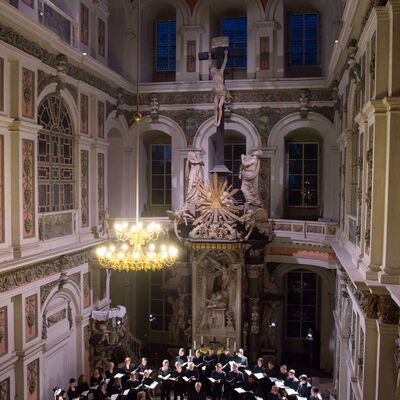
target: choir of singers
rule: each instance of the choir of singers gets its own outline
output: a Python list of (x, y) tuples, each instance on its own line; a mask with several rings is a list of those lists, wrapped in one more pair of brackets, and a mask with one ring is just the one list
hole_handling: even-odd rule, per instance
[(117, 370), (113, 362), (109, 362), (106, 371), (101, 375), (99, 370), (95, 368), (88, 384), (85, 376), (81, 375), (76, 382), (75, 378), (70, 378), (70, 388), (56, 396), (56, 400), (64, 399), (71, 400), (83, 399), (94, 400), (153, 400), (155, 388), (159, 388), (161, 400), (171, 400), (172, 394), (174, 400), (204, 400), (208, 399), (217, 400), (321, 400), (321, 396), (317, 387), (311, 386), (306, 375), (302, 375), (297, 379), (294, 369), (287, 371), (286, 365), (282, 365), (277, 369), (272, 361), (268, 361), (267, 366), (264, 366), (264, 360), (259, 358), (253, 367), (249, 366), (247, 357), (240, 348), (233, 357), (227, 347), (219, 356), (212, 348), (203, 356), (197, 349), (194, 356), (186, 356), (183, 348), (181, 348), (172, 366), (167, 359), (163, 361), (158, 371), (152, 371), (147, 364), (147, 360), (144, 356), (136, 368), (132, 365), (130, 357), (125, 358), (123, 366)]

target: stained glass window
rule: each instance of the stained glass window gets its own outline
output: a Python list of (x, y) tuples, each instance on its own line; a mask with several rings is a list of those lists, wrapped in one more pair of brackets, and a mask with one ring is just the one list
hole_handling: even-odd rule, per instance
[(229, 49), (244, 49), (245, 54), (240, 57), (232, 57), (228, 59), (227, 68), (247, 68), (247, 17), (240, 17), (238, 18), (222, 18), (222, 36), (227, 36), (229, 39)]
[(319, 143), (288, 143), (288, 205), (296, 207), (316, 207), (319, 203)]
[(167, 144), (152, 144), (151, 147), (151, 202), (152, 205), (171, 205), (171, 145)]
[(292, 14), (290, 17), (290, 64), (295, 66), (298, 65), (314, 65), (318, 64), (318, 14)]
[(292, 271), (287, 274), (286, 283), (286, 337), (291, 338), (305, 338), (310, 328), (314, 333), (317, 327), (318, 314), (317, 309), (318, 287), (318, 278), (315, 273), (304, 271)]
[(68, 111), (63, 101), (57, 96), (53, 95), (49, 95), (41, 102), (38, 112), (38, 124), (44, 127), (39, 131), (38, 144), (38, 175), (39, 197), (39, 212), (47, 212), (68, 210), (73, 209), (74, 203), (74, 175), (73, 138), (71, 119)]
[(157, 21), (157, 71), (175, 71), (176, 67), (176, 21)]

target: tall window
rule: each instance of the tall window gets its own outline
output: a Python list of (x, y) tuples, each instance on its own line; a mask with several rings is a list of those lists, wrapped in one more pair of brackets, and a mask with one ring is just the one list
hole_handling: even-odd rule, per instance
[(167, 205), (171, 204), (171, 144), (151, 144), (151, 205)]
[(62, 100), (55, 95), (49, 95), (42, 102), (39, 107), (38, 114), (38, 124), (44, 127), (39, 133), (38, 146), (38, 175), (39, 197), (39, 212), (47, 212), (69, 210), (73, 209), (74, 205), (73, 201), (74, 195), (74, 179), (73, 172), (74, 168), (73, 149), (73, 134), (70, 116), (66, 107)]
[(157, 67), (157, 71), (175, 71), (176, 67), (176, 21), (157, 21), (156, 28), (157, 26), (157, 58), (156, 63)]
[(231, 57), (228, 59), (227, 68), (247, 68), (247, 17), (241, 17), (239, 18), (222, 18), (222, 35), (229, 37), (229, 49), (244, 49), (244, 55), (240, 57)]
[(150, 322), (152, 330), (167, 330), (171, 319), (172, 313), (172, 304), (168, 301), (168, 297), (163, 293), (162, 289), (164, 285), (170, 276), (170, 272), (166, 270), (150, 272), (150, 312), (153, 318)]
[(288, 206), (293, 207), (315, 207), (319, 206), (319, 143), (288, 143), (288, 197)]
[(239, 178), (239, 173), (241, 162), (241, 154), (246, 154), (246, 144), (224, 144), (224, 162), (227, 168), (231, 171), (231, 175), (227, 177), (229, 185), (233, 185), (233, 188), (241, 188), (241, 181)]
[(290, 17), (290, 64), (294, 66), (303, 65), (318, 65), (318, 14), (309, 14), (292, 14)]
[(315, 330), (317, 326), (318, 315), (317, 311), (318, 287), (318, 279), (316, 274), (308, 271), (295, 271), (287, 273), (286, 286), (286, 337), (291, 338), (305, 338), (309, 329)]

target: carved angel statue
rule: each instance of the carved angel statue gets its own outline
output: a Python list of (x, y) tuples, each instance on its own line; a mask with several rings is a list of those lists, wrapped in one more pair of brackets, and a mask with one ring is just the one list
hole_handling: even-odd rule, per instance
[(212, 56), (210, 51), (209, 56), (209, 67), (212, 78), (214, 82), (213, 95), (214, 105), (214, 109), (215, 125), (219, 126), (221, 122), (223, 111), (223, 106), (225, 101), (229, 101), (233, 98), (226, 88), (224, 84), (224, 71), (227, 63), (228, 55), (228, 51), (226, 48), (224, 51), (224, 60), (220, 70), (213, 66), (212, 61)]
[(245, 198), (247, 204), (251, 204), (259, 207), (262, 203), (259, 197), (258, 176), (259, 171), (260, 167), (260, 163), (259, 158), (262, 154), (261, 150), (257, 150), (251, 154), (247, 155), (242, 154), (241, 157), (242, 163), (240, 167), (239, 177), (242, 181), (241, 189)]
[(258, 232), (268, 237), (272, 236), (271, 235), (271, 228), (268, 217), (268, 213), (265, 209), (260, 207), (255, 209), (251, 207), (244, 216), (245, 228), (248, 231), (245, 240), (248, 240), (252, 233), (255, 227), (258, 231)]
[(178, 229), (178, 225), (183, 223), (187, 226), (189, 221), (190, 222), (194, 220), (194, 218), (184, 206), (182, 206), (180, 210), (174, 212), (174, 211), (167, 210), (167, 215), (170, 220), (173, 221), (174, 225), (174, 231), (178, 239), (182, 241), (182, 239), (180, 235), (180, 231)]
[(203, 169), (204, 163), (201, 159), (198, 158), (194, 152), (190, 151), (188, 154), (188, 156), (185, 173), (185, 177), (187, 181), (186, 202), (190, 202), (194, 200), (198, 200), (199, 196), (199, 191), (197, 186), (204, 183), (204, 173)]

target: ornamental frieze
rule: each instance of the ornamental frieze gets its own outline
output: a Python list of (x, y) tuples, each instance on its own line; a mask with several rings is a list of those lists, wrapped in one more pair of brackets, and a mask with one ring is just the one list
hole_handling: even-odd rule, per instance
[(45, 263), (33, 264), (16, 270), (10, 271), (0, 274), (0, 293), (16, 288), (53, 274), (62, 272), (88, 262), (90, 257), (90, 251), (85, 251), (83, 252), (61, 256)]
[[(304, 89), (266, 89), (264, 90), (231, 90), (230, 92), (233, 98), (232, 103), (264, 103), (287, 102), (293, 102), (298, 103), (301, 95)], [(160, 105), (189, 104), (187, 105), (198, 104), (209, 104), (213, 103), (211, 91), (205, 92), (184, 92), (158, 93), (158, 101)], [(334, 100), (333, 94), (333, 90), (329, 88), (325, 89), (309, 89), (309, 102), (315, 102), (330, 101)], [(141, 94), (139, 100), (140, 104), (150, 104), (150, 98), (151, 94)], [(125, 104), (130, 105), (137, 105), (137, 100), (135, 96), (131, 96), (129, 101), (125, 98)]]
[(389, 295), (377, 295), (365, 290), (363, 291), (357, 289), (340, 263), (338, 267), (341, 273), (344, 283), (347, 284), (347, 291), (352, 293), (366, 318), (377, 319), (380, 323), (391, 324), (399, 324), (400, 318), (400, 308)]

